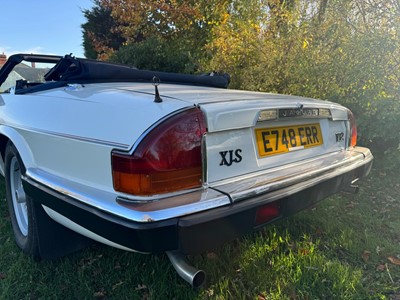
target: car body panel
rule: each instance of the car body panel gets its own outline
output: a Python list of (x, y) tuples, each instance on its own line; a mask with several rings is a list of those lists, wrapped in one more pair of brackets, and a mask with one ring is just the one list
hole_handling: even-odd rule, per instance
[[(340, 191), (369, 173), (373, 157), (368, 149), (348, 144), (353, 130), (348, 109), (336, 103), (294, 96), (232, 90), (212, 86), (226, 87), (226, 77), (217, 75), (209, 82), (204, 76), (169, 75), (161, 72), (144, 71), (112, 64), (78, 59), (68, 56), (64, 58), (40, 56), (39, 61), (49, 60), (58, 63), (44, 77), (45, 83), (21, 82), (7, 92), (0, 94), (0, 143), (3, 153), (7, 143), (14, 143), (26, 171), (23, 175), (24, 187), (29, 195), (41, 204), (47, 214), (57, 222), (85, 236), (122, 249), (143, 252), (153, 252), (179, 250), (185, 253), (194, 253), (258, 228), (263, 224), (255, 224), (257, 210), (272, 203), (280, 210), (273, 220), (290, 215), (313, 204), (331, 194)], [(154, 128), (159, 128), (174, 116), (195, 108), (203, 116), (206, 129), (201, 134), (201, 159), (202, 177), (199, 186), (160, 194), (138, 195), (118, 191), (114, 186), (112, 155), (116, 153), (132, 158)], [(312, 128), (318, 131), (320, 141), (314, 145), (286, 145), (286, 152), (264, 155), (260, 149), (260, 136), (264, 131), (298, 129)], [(13, 64), (8, 64), (0, 73), (0, 81), (4, 81)], [(35, 59), (34, 54), (14, 57), (16, 64), (24, 57), (31, 61)], [(268, 119), (261, 118), (264, 111), (273, 111), (275, 117)], [(0, 171), (4, 176), (4, 159), (0, 159)], [(305, 114), (307, 110), (317, 110), (316, 114)], [(286, 110), (294, 113), (285, 116)], [(263, 140), (265, 148), (269, 140)]]
[(2, 122), (11, 126), (38, 132), (64, 136), (96, 142), (114, 144), (123, 148), (131, 148), (135, 140), (149, 127), (160, 119), (172, 112), (188, 106), (180, 101), (169, 101), (158, 105), (153, 102), (154, 96), (122, 90), (111, 86), (102, 87), (89, 85), (85, 86), (75, 85), (72, 87), (68, 87), (26, 95), (14, 95), (4, 94), (0, 96), (5, 104), (1, 108), (3, 115), (9, 117)]
[[(110, 163), (98, 165), (98, 161), (109, 161), (111, 149), (119, 149), (133, 152), (135, 144), (145, 132), (160, 120), (178, 111), (197, 105), (205, 113), (208, 131), (206, 139), (207, 147), (207, 182), (215, 182), (225, 178), (227, 169), (219, 166), (221, 158), (218, 152), (240, 149), (246, 154), (243, 163), (229, 166), (230, 177), (257, 171), (263, 168), (273, 167), (281, 163), (283, 157), (279, 156), (260, 159), (257, 155), (254, 140), (254, 128), (272, 125), (257, 124), (257, 118), (260, 111), (266, 108), (294, 107), (300, 102), (307, 107), (325, 107), (337, 112), (342, 112), (343, 108), (332, 103), (297, 97), (229, 90), (221, 92), (213, 88), (166, 84), (159, 87), (164, 102), (155, 104), (153, 94), (154, 88), (151, 84), (135, 83), (108, 83), (100, 84), (74, 85), (27, 95), (1, 95), (4, 105), (0, 107), (0, 113), (4, 116), (2, 123), (17, 129), (19, 134), (35, 155), (32, 159), (26, 159), (26, 168), (40, 168), (55, 175), (62, 175), (73, 181), (83, 182), (110, 190), (111, 174)], [(322, 149), (310, 148), (294, 155), (289, 153), (283, 155), (288, 163), (298, 159), (302, 159), (327, 152), (327, 147), (332, 147), (331, 151), (344, 149), (344, 145), (331, 145), (328, 138)], [(328, 129), (325, 119), (320, 121), (324, 135), (330, 135), (326, 131), (344, 131), (343, 121)], [(287, 120), (279, 125), (295, 124), (296, 120)], [(303, 120), (303, 125), (316, 120)], [(49, 146), (43, 149), (43, 142)], [(229, 110), (223, 110), (229, 104)]]

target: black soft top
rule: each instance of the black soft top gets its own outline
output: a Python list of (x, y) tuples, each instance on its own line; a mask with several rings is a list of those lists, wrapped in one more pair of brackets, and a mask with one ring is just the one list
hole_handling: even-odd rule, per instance
[(61, 56), (26, 54), (17, 54), (11, 56), (0, 71), (0, 85), (3, 84), (14, 67), (23, 61), (39, 63), (56, 63), (44, 76), (44, 83), (39, 84), (35, 83), (22, 89), (16, 89), (16, 93), (21, 94), (34, 92), (64, 86), (70, 83), (88, 83), (111, 82), (154, 82), (154, 80), (164, 83), (172, 83), (196, 85), (223, 88), (227, 88), (229, 84), (230, 79), (228, 74), (220, 74), (212, 73), (205, 75), (194, 75), (142, 70), (124, 65), (94, 60), (80, 58), (76, 58), (71, 55)]

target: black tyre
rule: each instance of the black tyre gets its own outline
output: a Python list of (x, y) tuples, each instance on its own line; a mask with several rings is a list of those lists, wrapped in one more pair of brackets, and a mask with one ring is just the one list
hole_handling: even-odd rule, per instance
[(6, 146), (5, 157), (5, 172), (6, 194), (13, 231), (17, 245), (25, 253), (35, 258), (39, 258), (38, 233), (33, 204), (32, 200), (25, 192), (22, 182), (22, 176), (25, 172), (25, 168), (15, 147), (10, 141)]

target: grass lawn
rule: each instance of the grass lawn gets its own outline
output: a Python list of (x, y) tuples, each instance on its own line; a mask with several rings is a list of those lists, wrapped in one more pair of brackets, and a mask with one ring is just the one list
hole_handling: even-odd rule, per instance
[(194, 265), (206, 271), (207, 283), (203, 289), (194, 290), (177, 275), (166, 255), (142, 255), (96, 245), (85, 250), (54, 261), (35, 262), (21, 253), (14, 243), (4, 193), (4, 182), (0, 181), (0, 299), (259, 299), (385, 299), (400, 300), (400, 172), (391, 175), (375, 168), (369, 177), (360, 182), (360, 192), (356, 195), (344, 193), (328, 198), (315, 207), (267, 227), (261, 231), (237, 240), (202, 255), (188, 258)]

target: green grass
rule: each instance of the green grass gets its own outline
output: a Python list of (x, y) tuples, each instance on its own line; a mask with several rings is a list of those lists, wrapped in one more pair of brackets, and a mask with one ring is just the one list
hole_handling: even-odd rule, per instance
[(400, 173), (390, 175), (374, 169), (370, 176), (360, 183), (360, 193), (356, 195), (344, 193), (328, 198), (315, 207), (267, 227), (261, 231), (237, 240), (202, 255), (188, 257), (192, 263), (206, 271), (208, 278), (204, 289), (194, 290), (176, 274), (166, 255), (145, 255), (130, 253), (107, 247), (95, 246), (54, 261), (35, 262), (21, 253), (14, 243), (4, 194), (4, 182), (0, 184), (0, 299), (389, 299), (400, 300), (400, 266), (391, 262), (387, 257), (400, 258)]

